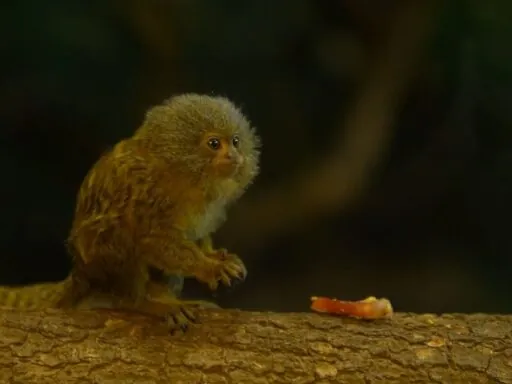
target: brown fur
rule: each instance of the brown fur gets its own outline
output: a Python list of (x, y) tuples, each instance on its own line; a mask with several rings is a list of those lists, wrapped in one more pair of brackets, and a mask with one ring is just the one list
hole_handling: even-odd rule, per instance
[[(132, 137), (121, 141), (110, 151), (101, 157), (86, 176), (79, 191), (73, 223), (68, 242), (74, 261), (74, 266), (67, 284), (58, 286), (64, 287), (58, 306), (73, 306), (92, 293), (112, 295), (116, 302), (130, 303), (141, 308), (148, 308), (149, 267), (157, 268), (167, 274), (176, 274), (195, 277), (215, 289), (220, 280), (229, 285), (229, 279), (246, 274), (244, 265), (236, 256), (213, 250), (208, 237), (224, 222), (226, 208), (240, 197), (258, 173), (259, 140), (246, 118), (228, 99), (191, 94), (185, 94), (171, 99), (149, 110), (142, 125)], [(218, 164), (220, 154), (203, 145), (207, 135), (214, 135), (230, 146), (233, 135), (240, 137), (238, 148), (230, 147), (243, 162), (234, 173), (225, 174)]]

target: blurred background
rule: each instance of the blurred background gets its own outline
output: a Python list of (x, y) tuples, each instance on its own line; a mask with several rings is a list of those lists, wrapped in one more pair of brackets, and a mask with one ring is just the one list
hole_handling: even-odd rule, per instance
[[(64, 247), (80, 182), (100, 154), (139, 126), (148, 108), (177, 93), (193, 92), (225, 95), (240, 105), (259, 131), (263, 141), (262, 173), (243, 199), (230, 212), (229, 220), (215, 238), (219, 244), (241, 255), (249, 270), (248, 280), (231, 291), (221, 291), (216, 299), (222, 306), (275, 311), (308, 311), (312, 294), (358, 300), (370, 295), (389, 297), (398, 311), (435, 312), (512, 312), (512, 244), (510, 226), (512, 211), (512, 49), (512, 5), (509, 0), (461, 1), (281, 0), (277, 1), (189, 0), (46, 0), (21, 0), (1, 5), (0, 158), (1, 172), (0, 283), (12, 285), (58, 280), (67, 275), (71, 264)], [(186, 281), (186, 293), (208, 297), (206, 289), (194, 281)]]

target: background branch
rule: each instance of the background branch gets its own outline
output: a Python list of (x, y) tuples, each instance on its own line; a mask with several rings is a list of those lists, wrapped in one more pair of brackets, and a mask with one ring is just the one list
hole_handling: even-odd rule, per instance
[(335, 149), (319, 163), (301, 172), (298, 176), (263, 191), (251, 199), (246, 199), (234, 208), (229, 220), (221, 231), (223, 243), (229, 243), (229, 238), (236, 239), (238, 246), (251, 247), (262, 246), (276, 236), (285, 234), (308, 225), (324, 215), (346, 209), (360, 197), (372, 179), (374, 169), (384, 157), (393, 137), (394, 117), (406, 97), (408, 86), (413, 77), (424, 52), (426, 39), (430, 34), (436, 1), (432, 0), (401, 3), (387, 24), (389, 29), (372, 58), (374, 65), (370, 65), (352, 105), (340, 123), (340, 137), (335, 140)]
[(202, 324), (192, 327), (186, 335), (169, 336), (163, 324), (142, 316), (104, 312), (18, 312), (5, 310), (0, 313), (0, 381), (7, 383), (157, 383), (319, 383), (512, 383), (512, 316), (482, 315), (446, 315), (442, 316), (399, 314), (389, 321), (368, 322), (301, 313), (257, 313), (222, 310), (213, 310), (202, 312)]

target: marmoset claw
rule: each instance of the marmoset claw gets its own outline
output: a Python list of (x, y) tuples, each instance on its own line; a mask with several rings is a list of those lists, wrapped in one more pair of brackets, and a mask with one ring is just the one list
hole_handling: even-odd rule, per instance
[(206, 277), (204, 280), (208, 285), (211, 290), (215, 290), (218, 288), (219, 282), (228, 287), (245, 280), (247, 273), (245, 266), (239, 257), (236, 255), (223, 252), (222, 257), (212, 257), (217, 262), (212, 271), (210, 276)]
[(198, 321), (196, 310), (198, 306), (190, 304), (181, 304), (176, 306), (176, 308), (168, 313), (166, 317), (166, 321), (170, 331), (172, 335), (179, 332), (185, 332), (188, 330), (190, 323), (197, 323)]

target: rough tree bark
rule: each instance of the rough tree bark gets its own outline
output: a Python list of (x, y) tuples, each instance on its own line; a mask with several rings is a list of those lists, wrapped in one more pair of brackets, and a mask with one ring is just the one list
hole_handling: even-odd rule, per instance
[(164, 326), (155, 320), (133, 314), (101, 312), (18, 312), (5, 310), (0, 313), (0, 383), (174, 383), (379, 383), (512, 383), (512, 316), (484, 315), (422, 315), (400, 314), (389, 320), (370, 322), (299, 313), (259, 313), (224, 310), (212, 310), (201, 313), (202, 323), (194, 326), (185, 334), (169, 336)]

